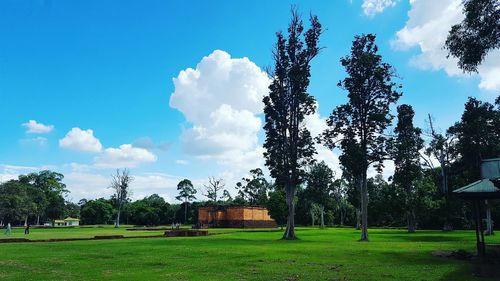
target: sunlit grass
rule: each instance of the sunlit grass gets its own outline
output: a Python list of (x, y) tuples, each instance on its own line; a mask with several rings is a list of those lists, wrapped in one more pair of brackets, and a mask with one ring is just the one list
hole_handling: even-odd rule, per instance
[[(408, 234), (403, 230), (374, 229), (370, 231), (370, 243), (358, 242), (359, 232), (353, 229), (324, 229), (298, 228), (299, 241), (280, 241), (282, 232), (241, 232), (237, 229), (210, 230), (220, 232), (231, 232), (226, 234), (203, 237), (80, 241), (70, 242), (0, 244), (0, 275), (3, 280), (95, 280), (99, 279), (114, 280), (392, 280), (480, 280), (471, 275), (469, 265), (465, 262), (434, 257), (430, 255), (431, 251), (464, 249), (473, 252), (475, 245), (475, 237), (472, 231), (443, 232), (439, 231), (420, 231), (415, 234)], [(163, 233), (163, 231), (129, 231), (109, 227), (88, 229), (83, 228), (65, 229), (33, 229), (29, 239), (41, 239), (106, 235), (150, 235)], [(23, 237), (22, 230), (15, 229), (13, 237)], [(487, 237), (490, 242), (500, 243), (500, 237)]]

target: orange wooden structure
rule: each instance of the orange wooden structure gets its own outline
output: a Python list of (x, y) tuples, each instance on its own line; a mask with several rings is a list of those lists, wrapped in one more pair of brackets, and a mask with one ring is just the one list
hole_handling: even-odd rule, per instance
[(200, 207), (198, 210), (198, 222), (201, 227), (220, 227), (243, 228), (260, 228), (277, 227), (276, 222), (270, 217), (266, 208), (260, 207), (238, 206), (212, 206), (208, 207)]

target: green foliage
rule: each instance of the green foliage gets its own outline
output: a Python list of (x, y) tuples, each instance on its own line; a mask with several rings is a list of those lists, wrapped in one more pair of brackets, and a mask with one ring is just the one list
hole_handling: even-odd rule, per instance
[(288, 208), (286, 203), (285, 194), (283, 190), (274, 190), (269, 193), (269, 199), (267, 203), (267, 207), (269, 214), (276, 222), (280, 226), (284, 226), (287, 220)]
[(390, 141), (390, 148), (392, 156), (394, 160), (395, 168), (393, 179), (396, 186), (400, 188), (404, 197), (404, 208), (407, 215), (408, 231), (413, 233), (416, 229), (416, 212), (418, 207), (419, 199), (426, 200), (423, 198), (418, 198), (419, 190), (420, 185), (416, 185), (416, 181), (421, 177), (420, 154), (420, 150), (424, 147), (421, 135), (421, 129), (414, 126), (413, 123), (414, 113), (413, 108), (409, 105), (404, 104), (397, 107), (398, 115), (398, 122), (395, 131), (396, 137)]
[(10, 222), (11, 224), (23, 222), (34, 210), (36, 208), (35, 204), (32, 199), (29, 195), (29, 186), (25, 183), (15, 180), (11, 180), (5, 183), (0, 184), (0, 221), (4, 222), (5, 224)]
[(195, 195), (197, 191), (194, 187), (191, 181), (187, 179), (185, 179), (180, 182), (179, 182), (177, 186), (177, 190), (179, 191), (179, 195), (175, 197), (178, 201), (183, 201), (184, 207), (184, 222), (187, 222), (188, 210), (188, 203), (196, 199)]
[(458, 171), (465, 180), (470, 183), (480, 179), (481, 178), (480, 171), (481, 160), (491, 158), (495, 158), (500, 156), (500, 109), (496, 109), (492, 103), (484, 102), (470, 96), (468, 100), (465, 104), (465, 108), (460, 121), (449, 129), (449, 133), (453, 135), (457, 140), (455, 148), (458, 155), (458, 162), (456, 166), (459, 170)]
[(115, 214), (115, 210), (113, 206), (112, 201), (102, 198), (98, 198), (100, 199), (90, 200), (86, 201), (81, 207), (80, 214), (81, 223), (85, 225), (104, 224), (108, 224), (113, 222), (113, 217)]
[(267, 202), (268, 198), (267, 192), (270, 188), (270, 185), (264, 176), (262, 169), (258, 168), (249, 171), (252, 178), (242, 178), (242, 181), (236, 184), (236, 188), (238, 191), (238, 196), (242, 198), (247, 201), (251, 205), (258, 205), (265, 206)]
[(367, 228), (368, 224), (367, 217), (368, 208), (367, 171), (372, 164), (380, 170), (383, 162), (387, 155), (386, 146), (387, 139), (384, 134), (385, 130), (391, 123), (393, 117), (390, 113), (390, 106), (398, 101), (401, 94), (398, 90), (402, 87), (393, 82), (396, 73), (390, 64), (383, 62), (382, 57), (378, 53), (378, 48), (375, 42), (376, 35), (371, 34), (356, 36), (353, 42), (350, 55), (343, 57), (340, 61), (348, 76), (337, 85), (348, 92), (348, 103), (336, 107), (327, 120), (328, 129), (324, 131), (322, 140), (327, 147), (334, 149), (339, 147), (343, 150), (339, 159), (349, 180), (354, 184), (359, 186), (360, 198), (361, 222), (362, 229), (361, 240), (368, 240)]
[(465, 15), (465, 19), (460, 23), (452, 26), (445, 43), (445, 48), (449, 51), (448, 56), (452, 56), (458, 58), (458, 66), (465, 72), (477, 72), (477, 68), (485, 58), (489, 51), (500, 48), (500, 2), (497, 0), (463, 0), (464, 7), (463, 11)]
[(321, 25), (317, 17), (311, 15), (310, 20), (311, 28), (304, 32), (304, 26), (296, 10), (292, 10), (292, 18), (288, 28), (288, 38), (281, 32), (276, 33), (277, 41), (273, 54), (274, 58), (274, 71), (272, 75), (272, 81), (269, 87), (270, 92), (263, 100), (264, 104), (265, 122), (264, 129), (266, 134), (266, 138), (264, 143), (266, 164), (277, 185), (283, 186), (285, 190), (289, 213), (284, 239), (294, 239), (294, 202), (296, 188), (303, 180), (305, 176), (305, 167), (312, 162), (315, 151), (311, 134), (303, 124), (305, 116), (314, 113), (316, 108), (315, 99), (307, 92), (310, 76), (310, 62), (319, 52), (318, 42), (322, 31)]

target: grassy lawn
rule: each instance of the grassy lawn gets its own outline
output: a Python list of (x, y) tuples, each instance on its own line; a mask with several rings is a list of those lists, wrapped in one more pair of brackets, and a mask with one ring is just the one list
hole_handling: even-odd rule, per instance
[[(465, 262), (434, 257), (430, 255), (430, 251), (464, 249), (472, 252), (475, 246), (474, 233), (470, 231), (441, 232), (437, 231), (420, 231), (415, 234), (408, 234), (403, 230), (370, 229), (370, 242), (357, 242), (359, 232), (352, 229), (317, 229), (299, 228), (298, 233), (299, 241), (280, 241), (281, 232), (232, 232), (227, 234), (204, 237), (82, 241), (47, 243), (32, 243), (0, 244), (0, 280), (143, 280), (422, 280), (482, 280), (471, 275), (469, 265)], [(76, 228), (72, 229), (33, 229), (29, 238), (36, 239), (75, 237), (92, 237), (96, 235), (151, 235), (163, 232), (140, 231), (128, 232), (123, 229), (103, 228)], [(491, 242), (500, 243), (500, 237), (487, 237)], [(16, 230), (13, 237), (23, 237), (21, 230)]]

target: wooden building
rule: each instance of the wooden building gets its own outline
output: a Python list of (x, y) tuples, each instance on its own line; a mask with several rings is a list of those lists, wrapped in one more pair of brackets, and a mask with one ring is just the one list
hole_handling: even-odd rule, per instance
[(270, 217), (266, 208), (260, 207), (238, 206), (211, 206), (209, 207), (200, 207), (198, 210), (198, 222), (201, 228), (202, 227), (241, 228), (264, 228), (277, 227), (276, 222)]

